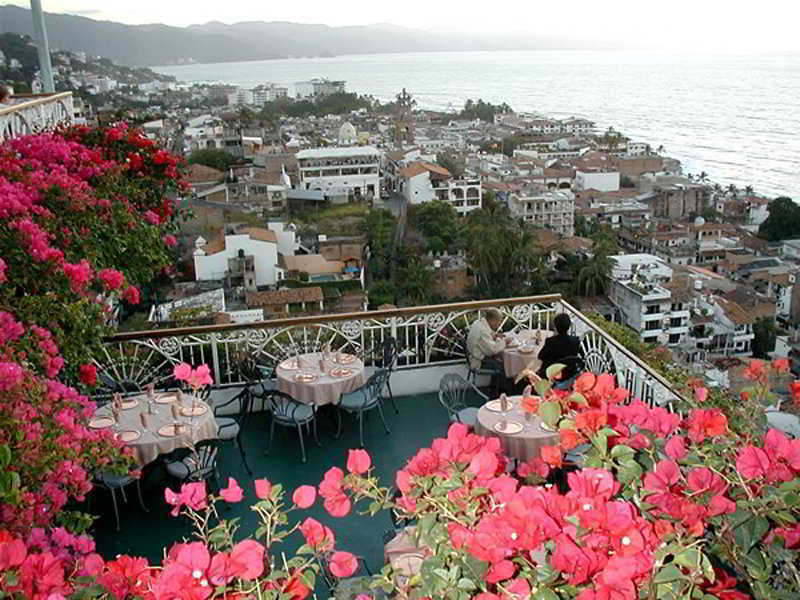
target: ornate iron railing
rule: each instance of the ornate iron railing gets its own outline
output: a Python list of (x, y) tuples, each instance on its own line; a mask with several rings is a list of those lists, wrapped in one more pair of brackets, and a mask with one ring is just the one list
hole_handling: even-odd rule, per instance
[(53, 94), (43, 94), (19, 96), (14, 97), (15, 103), (7, 106), (0, 105), (0, 141), (26, 135), (34, 134), (52, 130), (63, 125), (72, 124), (74, 116), (72, 91)]
[(172, 385), (173, 365), (183, 362), (194, 364), (207, 363), (211, 368), (216, 386), (223, 387), (244, 383), (244, 376), (240, 367), (243, 357), (254, 358), (259, 365), (271, 369), (285, 358), (304, 352), (319, 351), (329, 345), (332, 350), (358, 354), (369, 366), (381, 360), (380, 345), (389, 337), (396, 338), (398, 346), (398, 370), (465, 363), (465, 343), (470, 324), (489, 308), (497, 308), (505, 316), (503, 330), (550, 329), (553, 317), (562, 311), (571, 315), (575, 332), (581, 338), (587, 365), (594, 372), (613, 372), (634, 396), (655, 404), (668, 404), (678, 396), (670, 384), (558, 295), (540, 296), (447, 304), (343, 314), (281, 319), (256, 323), (216, 325), (121, 333), (108, 337), (101, 354), (95, 358), (101, 381), (135, 389), (151, 382), (158, 386)]

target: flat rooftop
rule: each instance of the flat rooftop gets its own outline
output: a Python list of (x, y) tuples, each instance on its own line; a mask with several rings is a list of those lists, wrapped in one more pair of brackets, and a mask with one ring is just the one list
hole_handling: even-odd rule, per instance
[(306, 159), (339, 158), (367, 156), (377, 156), (381, 154), (380, 150), (373, 146), (358, 146), (354, 147), (340, 147), (318, 148), (302, 150), (295, 154), (298, 160)]

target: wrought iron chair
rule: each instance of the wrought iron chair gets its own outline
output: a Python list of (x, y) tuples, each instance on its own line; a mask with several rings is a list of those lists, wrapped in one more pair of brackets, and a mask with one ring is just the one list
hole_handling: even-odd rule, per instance
[(581, 338), (580, 343), (581, 353), (584, 363), (584, 369), (595, 374), (608, 373), (616, 376), (616, 365), (607, 342), (602, 335), (594, 331), (587, 331)]
[(395, 413), (399, 415), (399, 411), (395, 402), (392, 389), (390, 383), (391, 377), (397, 364), (398, 356), (398, 346), (396, 338), (392, 337), (387, 337), (380, 343), (375, 345), (371, 354), (377, 366), (370, 371), (373, 373), (379, 368), (383, 369), (387, 371), (386, 384), (386, 388)]
[(439, 385), (439, 400), (443, 407), (447, 410), (450, 421), (462, 423), (474, 429), (477, 420), (478, 408), (469, 405), (466, 400), (469, 393), (474, 392), (483, 402), (488, 401), (489, 397), (482, 392), (473, 383), (454, 373), (443, 375)]
[[(207, 439), (199, 442), (191, 449), (180, 449), (181, 453), (176, 453), (175, 460), (166, 463), (165, 467), (168, 474), (181, 482), (211, 481), (213, 485), (212, 490), (219, 490), (217, 467), (219, 444), (219, 439)], [(178, 456), (183, 453), (183, 457)]]
[(269, 410), (271, 414), (271, 421), (269, 439), (266, 455), (270, 453), (276, 424), (286, 427), (296, 428), (300, 442), (302, 462), (306, 462), (306, 456), (303, 430), (303, 426), (312, 428), (314, 440), (317, 446), (321, 446), (317, 435), (316, 406), (299, 402), (286, 393), (276, 390), (272, 390), (267, 393)]
[(337, 432), (336, 437), (338, 438), (341, 432), (341, 413), (345, 412), (358, 415), (360, 444), (364, 448), (363, 428), (364, 413), (377, 408), (386, 433), (390, 434), (390, 430), (385, 419), (382, 408), (382, 391), (385, 385), (388, 374), (385, 369), (377, 369), (363, 386), (352, 392), (342, 395), (337, 412)]
[(140, 506), (146, 512), (148, 512), (143, 500), (141, 491), (140, 480), (129, 474), (121, 475), (116, 475), (109, 473), (98, 473), (94, 482), (98, 487), (102, 487), (110, 492), (114, 514), (116, 522), (116, 530), (120, 532), (120, 521), (118, 505), (116, 497), (116, 491), (119, 490), (123, 500), (127, 505), (127, 499), (124, 488), (133, 483), (135, 483), (136, 490)]
[[(228, 400), (214, 406), (215, 419), (218, 425), (218, 439), (224, 442), (235, 442), (239, 450), (243, 463), (248, 474), (253, 474), (247, 462), (245, 450), (241, 439), (241, 435), (252, 414), (252, 405), (253, 397), (248, 386), (246, 386), (234, 396)], [(224, 409), (235, 405), (236, 411), (227, 416), (222, 416), (228, 411)]]

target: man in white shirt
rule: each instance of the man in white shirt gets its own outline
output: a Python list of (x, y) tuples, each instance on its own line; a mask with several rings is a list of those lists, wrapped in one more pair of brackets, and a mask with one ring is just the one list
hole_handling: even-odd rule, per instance
[(490, 309), (485, 312), (485, 316), (473, 322), (469, 331), (466, 342), (469, 365), (471, 369), (480, 369), (492, 372), (492, 389), (499, 390), (504, 370), (502, 358), (500, 354), (505, 348), (506, 344), (503, 335), (498, 330), (504, 318), (498, 309)]

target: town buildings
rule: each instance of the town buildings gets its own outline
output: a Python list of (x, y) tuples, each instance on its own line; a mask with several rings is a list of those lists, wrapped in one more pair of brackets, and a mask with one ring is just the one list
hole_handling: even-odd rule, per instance
[(296, 155), (300, 176), (299, 187), (306, 190), (316, 190), (340, 195), (349, 200), (367, 199), (376, 196), (381, 188), (381, 151), (371, 146), (319, 148), (298, 151)]
[(453, 177), (447, 169), (436, 164), (421, 160), (412, 162), (399, 170), (399, 188), (408, 204), (420, 204), (434, 200), (442, 200), (453, 206), (460, 215), (465, 215), (472, 211), (480, 208), (482, 204), (482, 196), (481, 181), (477, 177), (466, 175), (460, 178)]
[(549, 229), (566, 236), (574, 235), (575, 196), (570, 190), (553, 190), (528, 188), (517, 192), (512, 192), (507, 195), (507, 203), (510, 213), (532, 225)]
[(346, 81), (337, 81), (325, 79), (312, 79), (307, 81), (303, 81), (295, 83), (296, 98), (303, 100), (316, 100), (333, 94), (345, 92)]

